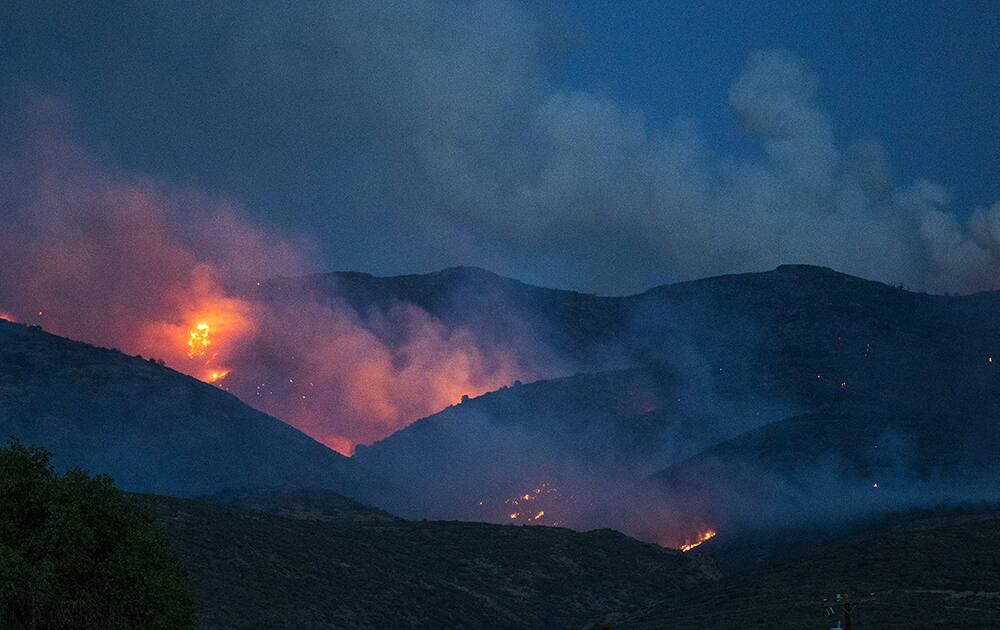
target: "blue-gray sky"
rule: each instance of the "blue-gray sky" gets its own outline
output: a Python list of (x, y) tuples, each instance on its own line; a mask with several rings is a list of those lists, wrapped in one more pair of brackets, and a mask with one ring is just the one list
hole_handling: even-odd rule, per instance
[[(59, 104), (61, 132), (105, 170), (152, 178), (165, 186), (229, 197), (243, 205), (250, 220), (276, 232), (306, 235), (317, 243), (312, 267), (402, 274), (467, 263), (546, 285), (618, 294), (706, 274), (765, 269), (783, 262), (809, 262), (940, 292), (1000, 287), (1000, 15), (995, 2), (854, 2), (822, 9), (795, 2), (568, 2), (558, 5), (446, 2), (348, 3), (14, 2), (0, 8), (0, 97), (6, 146), (29, 141), (39, 101)], [(2, 206), (13, 213), (19, 197), (8, 192)], [(7, 149), (1, 159), (16, 163), (24, 154)], [(56, 203), (51, 213), (75, 212)]]

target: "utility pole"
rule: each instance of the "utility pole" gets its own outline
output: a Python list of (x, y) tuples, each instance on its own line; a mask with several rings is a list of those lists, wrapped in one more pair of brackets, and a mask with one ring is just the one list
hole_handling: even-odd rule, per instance
[(836, 594), (834, 602), (826, 606), (826, 611), (827, 615), (831, 616), (838, 615), (838, 625), (830, 630), (853, 630), (852, 610), (850, 601), (848, 595), (844, 594)]

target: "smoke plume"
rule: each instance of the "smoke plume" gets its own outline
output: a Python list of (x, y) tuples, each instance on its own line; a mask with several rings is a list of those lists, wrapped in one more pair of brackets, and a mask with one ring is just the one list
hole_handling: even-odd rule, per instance
[(316, 266), (314, 247), (307, 239), (277, 234), (252, 224), (236, 201), (173, 187), (151, 178), (120, 172), (95, 160), (68, 136), (65, 111), (56, 103), (39, 98), (4, 132), (17, 140), (2, 161), (4, 228), (0, 235), (0, 302), (7, 318), (39, 325), (59, 334), (165, 361), (168, 366), (229, 390), (254, 405), (277, 416), (333, 448), (349, 454), (358, 442), (368, 443), (462, 399), (534, 375), (519, 357), (517, 343), (502, 347), (480, 341), (471, 331), (447, 326), (411, 303), (393, 304), (386, 312), (358, 313), (341, 301), (318, 303), (305, 294), (292, 301), (270, 303), (254, 295), (261, 280), (280, 274), (299, 274)]

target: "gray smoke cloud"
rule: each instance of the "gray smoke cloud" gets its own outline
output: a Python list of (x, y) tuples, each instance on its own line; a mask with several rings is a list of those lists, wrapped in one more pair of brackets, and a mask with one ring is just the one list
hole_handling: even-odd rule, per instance
[[(784, 262), (808, 262), (931, 291), (969, 291), (1000, 287), (1000, 206), (975, 209), (964, 224), (955, 217), (945, 188), (932, 182), (893, 183), (885, 151), (877, 141), (864, 140), (842, 146), (836, 140), (832, 122), (815, 100), (819, 80), (794, 53), (767, 50), (753, 54), (729, 91), (729, 106), (761, 150), (758, 156), (744, 161), (709, 152), (693, 121), (679, 119), (666, 129), (650, 129), (640, 111), (585, 91), (565, 91), (546, 82), (541, 61), (547, 50), (543, 24), (517, 4), (429, 3), (328, 6), (311, 15), (287, 16), (283, 26), (255, 25), (243, 42), (242, 59), (262, 58), (266, 79), (294, 92), (307, 75), (332, 102), (355, 112), (337, 114), (344, 134), (363, 134), (373, 151), (388, 158), (365, 176), (387, 183), (394, 218), (421, 232), (452, 231), (454, 242), (487, 241), (532, 260), (554, 259), (566, 282), (614, 293), (638, 290), (664, 279), (768, 268)], [(305, 61), (316, 52), (324, 62)]]
[[(710, 149), (695, 120), (679, 119), (666, 126), (650, 126), (641, 111), (591, 91), (566, 88), (549, 79), (547, 67), (571, 48), (575, 33), (561, 20), (517, 2), (418, 1), (215, 5), (207, 9), (177, 4), (145, 6), (142, 18), (123, 23), (118, 9), (78, 16), (27, 4), (20, 13), (36, 23), (101, 20), (109, 26), (91, 29), (95, 43), (127, 30), (142, 47), (86, 47), (78, 57), (93, 82), (85, 85), (107, 111), (129, 111), (139, 93), (168, 104), (160, 110), (141, 101), (170, 131), (151, 140), (166, 146), (151, 162), (196, 163), (205, 179), (237, 189), (248, 180), (261, 179), (271, 193), (315, 196), (314, 210), (293, 216), (279, 207), (253, 210), (320, 235), (327, 261), (375, 260), (401, 271), (421, 271), (459, 263), (479, 265), (530, 281), (615, 294), (637, 291), (654, 284), (720, 273), (767, 269), (786, 262), (812, 263), (919, 289), (963, 292), (1000, 287), (1000, 206), (955, 210), (943, 185), (927, 181), (895, 182), (885, 148), (869, 138), (841, 141), (816, 96), (819, 80), (804, 61), (786, 51), (762, 51), (751, 55), (729, 91), (729, 107), (758, 150), (749, 157), (724, 155)], [(170, 82), (157, 81), (150, 68), (173, 68)], [(101, 49), (130, 55), (128, 63)]]

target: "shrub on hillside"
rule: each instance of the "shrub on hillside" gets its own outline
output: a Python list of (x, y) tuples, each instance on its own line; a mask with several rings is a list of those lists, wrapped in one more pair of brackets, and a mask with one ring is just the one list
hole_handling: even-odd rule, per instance
[(192, 627), (194, 612), (190, 583), (182, 566), (170, 550), (166, 538), (140, 504), (117, 489), (109, 476), (90, 477), (77, 469), (57, 476), (45, 451), (12, 442), (0, 450), (0, 628), (52, 629), (99, 628), (106, 630), (137, 628), (166, 630)]

